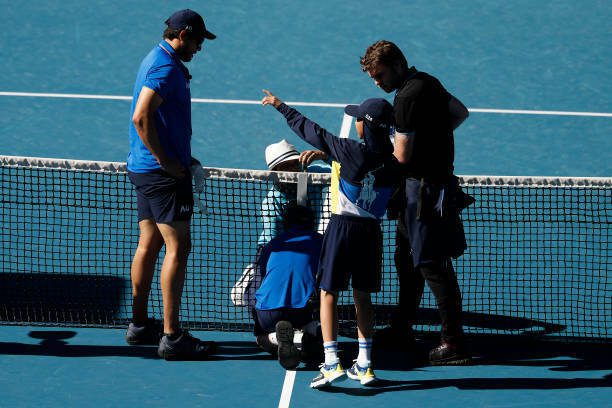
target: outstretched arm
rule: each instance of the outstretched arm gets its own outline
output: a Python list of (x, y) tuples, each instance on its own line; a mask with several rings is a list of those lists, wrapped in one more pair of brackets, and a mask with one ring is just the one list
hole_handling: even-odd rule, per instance
[(301, 113), (287, 105), (267, 90), (262, 90), (266, 95), (262, 100), (262, 105), (271, 105), (284, 115), (290, 128), (300, 137), (308, 143), (338, 161), (342, 161), (347, 144), (354, 141), (339, 138), (329, 132), (301, 114)]

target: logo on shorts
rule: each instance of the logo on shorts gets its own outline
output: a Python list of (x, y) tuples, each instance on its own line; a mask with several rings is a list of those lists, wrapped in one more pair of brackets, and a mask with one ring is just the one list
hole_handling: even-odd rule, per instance
[(185, 213), (190, 212), (192, 208), (191, 207), (190, 205), (182, 205), (179, 212), (182, 214)]

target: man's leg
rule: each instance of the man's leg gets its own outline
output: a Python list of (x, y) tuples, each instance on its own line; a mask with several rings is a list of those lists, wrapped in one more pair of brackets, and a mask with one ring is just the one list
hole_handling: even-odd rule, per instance
[(463, 334), (461, 317), (462, 303), (460, 290), (454, 270), (450, 258), (443, 261), (426, 264), (419, 267), (431, 290), (435, 297), (439, 310), (441, 322), (441, 345), (430, 353), (430, 361), (433, 363), (450, 364), (468, 364), (470, 360), (463, 343)]
[(148, 319), (148, 300), (154, 273), (155, 264), (163, 244), (163, 238), (154, 221), (150, 219), (146, 219), (139, 222), (140, 234), (138, 246), (132, 262), (131, 269), (132, 297), (133, 297), (132, 318), (133, 323), (140, 326), (146, 323)]
[(163, 246), (163, 239), (153, 220), (149, 218), (139, 221), (140, 232), (139, 243), (131, 265), (132, 301), (132, 321), (129, 325), (125, 336), (126, 342), (131, 345), (153, 345), (158, 343), (160, 338), (162, 329), (158, 323), (152, 319), (148, 319), (148, 301), (154, 272), (155, 264), (162, 246)]
[(157, 224), (166, 245), (166, 251), (162, 267), (161, 276), (161, 283), (164, 308), (164, 333), (168, 335), (172, 335), (180, 330), (179, 319), (180, 303), (185, 279), (186, 267), (189, 254), (191, 249), (190, 226), (189, 221), (177, 221), (167, 224)]

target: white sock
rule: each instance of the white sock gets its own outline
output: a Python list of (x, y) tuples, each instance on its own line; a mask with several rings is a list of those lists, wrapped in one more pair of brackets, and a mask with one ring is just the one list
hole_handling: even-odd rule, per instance
[(278, 340), (277, 342), (276, 332), (273, 332), (268, 334), (268, 338), (272, 344), (278, 346)]
[(324, 346), (325, 364), (327, 365), (331, 365), (335, 364), (339, 362), (337, 352), (337, 342), (335, 341), (330, 341), (328, 342), (324, 342)]
[(371, 338), (359, 338), (359, 353), (357, 359), (357, 363), (360, 367), (365, 368), (369, 367), (371, 362), (371, 358), (372, 340)]

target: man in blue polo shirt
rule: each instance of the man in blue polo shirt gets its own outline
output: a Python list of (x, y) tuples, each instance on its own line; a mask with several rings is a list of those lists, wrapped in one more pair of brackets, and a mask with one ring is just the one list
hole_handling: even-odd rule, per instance
[[(163, 34), (163, 39), (142, 61), (136, 80), (131, 110), (132, 120), (129, 133), (130, 149), (127, 161), (128, 175), (136, 190), (140, 233), (138, 247), (133, 259), (131, 270), (133, 301), (133, 317), (126, 334), (126, 341), (130, 344), (159, 344), (158, 355), (166, 359), (197, 359), (206, 357), (211, 351), (213, 345), (196, 339), (179, 327), (179, 312), (187, 261), (191, 246), (190, 231), (190, 221), (193, 211), (193, 198), (190, 166), (200, 164), (191, 155), (191, 98), (189, 86), (191, 77), (183, 62), (189, 62), (201, 48), (205, 39), (216, 39), (215, 35), (208, 31), (201, 16), (192, 10), (187, 9), (176, 12), (165, 21), (167, 27)], [(166, 250), (161, 273), (161, 282), (164, 308), (163, 337), (159, 326), (148, 317), (147, 306), (156, 261), (161, 249), (165, 244)]]

